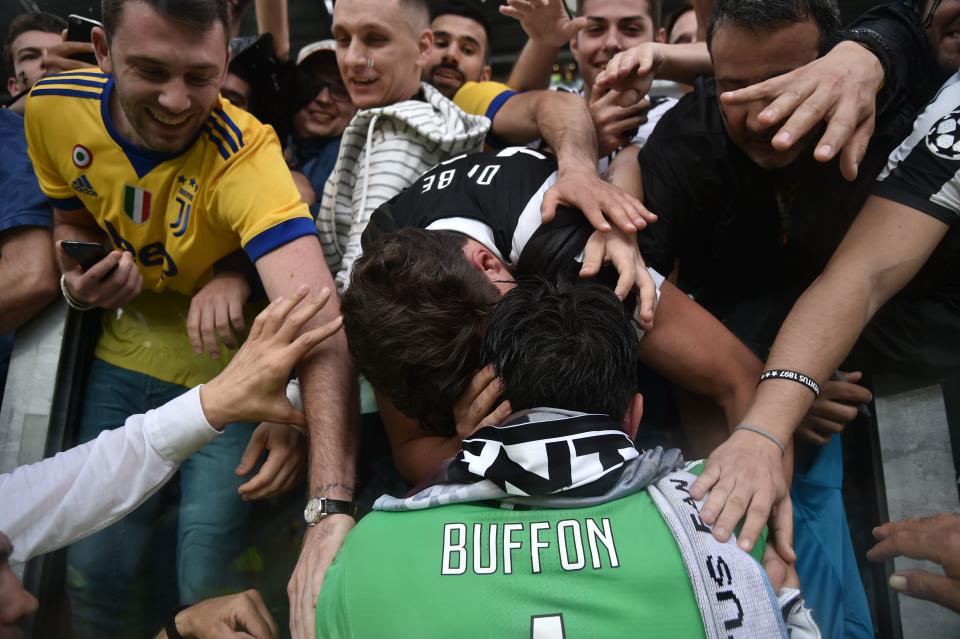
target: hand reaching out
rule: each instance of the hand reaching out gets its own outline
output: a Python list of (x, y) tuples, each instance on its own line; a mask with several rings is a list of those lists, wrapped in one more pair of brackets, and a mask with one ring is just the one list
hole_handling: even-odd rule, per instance
[(922, 570), (909, 570), (897, 571), (890, 579), (890, 586), (901, 593), (909, 596), (932, 601), (960, 613), (960, 514), (945, 513), (931, 517), (910, 519), (887, 523), (874, 529), (873, 534), (878, 543), (868, 551), (867, 558), (876, 562), (882, 562), (900, 556), (931, 561), (940, 565), (945, 573), (941, 576)]
[(653, 328), (653, 320), (657, 299), (656, 285), (646, 266), (639, 249), (635, 234), (625, 234), (617, 228), (605, 233), (595, 231), (590, 237), (584, 249), (584, 260), (580, 273), (580, 277), (592, 277), (598, 273), (604, 262), (612, 263), (620, 275), (614, 292), (622, 301), (632, 289), (638, 290), (638, 319), (644, 331)]
[[(237, 594), (207, 599), (190, 606), (177, 614), (175, 620), (177, 631), (186, 639), (275, 639), (279, 636), (278, 627), (261, 596), (255, 589)], [(166, 639), (166, 632), (161, 632), (160, 637)]]
[(663, 61), (663, 52), (661, 43), (650, 42), (641, 44), (616, 54), (607, 64), (606, 69), (597, 76), (595, 89), (623, 91), (632, 90), (640, 97), (645, 97), (651, 88), (655, 75)]
[(558, 49), (562, 47), (587, 25), (587, 18), (583, 16), (571, 19), (562, 0), (508, 0), (498, 8), (501, 14), (517, 20), (530, 40)]
[(325, 306), (331, 295), (329, 289), (324, 289), (319, 296), (305, 300), (309, 289), (305, 286), (291, 298), (278, 298), (258, 315), (244, 344), (224, 370), (200, 390), (202, 408), (209, 423), (218, 429), (228, 423), (242, 421), (269, 421), (302, 425), (306, 423), (303, 412), (293, 407), (286, 396), (286, 384), (295, 365), (315, 346), (341, 329), (342, 321), (340, 317), (312, 330), (301, 334), (303, 327)]
[(196, 293), (192, 298), (186, 324), (188, 337), (195, 353), (202, 354), (205, 349), (211, 359), (220, 359), (220, 341), (229, 348), (235, 348), (240, 342), (245, 331), (245, 322), (243, 308), (251, 293), (250, 285), (242, 274), (229, 271), (224, 271), (216, 276)]
[(858, 410), (857, 405), (871, 402), (872, 396), (868, 389), (856, 383), (864, 377), (860, 371), (840, 374), (842, 380), (831, 379), (822, 385), (820, 395), (815, 401), (797, 430), (798, 436), (817, 445), (825, 445), (833, 435), (842, 432), (847, 423), (856, 418)]
[(750, 431), (742, 430), (735, 432), (708, 457), (704, 471), (692, 486), (690, 493), (694, 499), (700, 500), (710, 491), (709, 496), (701, 509), (701, 518), (713, 527), (714, 537), (721, 541), (726, 541), (741, 519), (746, 516), (738, 537), (738, 545), (746, 551), (750, 551), (773, 511), (772, 534), (778, 554), (790, 563), (797, 559), (792, 547), (793, 518), (792, 506), (785, 482), (783, 459), (779, 448), (766, 438)]
[(306, 433), (290, 425), (267, 422), (263, 422), (255, 430), (235, 472), (240, 477), (250, 472), (263, 452), (267, 450), (267, 457), (257, 474), (238, 487), (238, 491), (244, 502), (269, 498), (287, 492), (297, 484), (304, 474), (308, 445)]
[(626, 233), (633, 233), (656, 221), (656, 215), (647, 210), (638, 199), (600, 178), (595, 171), (580, 170), (560, 171), (556, 183), (545, 193), (541, 206), (541, 217), (544, 224), (548, 223), (554, 219), (557, 206), (566, 205), (581, 210), (593, 227), (599, 231), (606, 232), (611, 229), (611, 223)]

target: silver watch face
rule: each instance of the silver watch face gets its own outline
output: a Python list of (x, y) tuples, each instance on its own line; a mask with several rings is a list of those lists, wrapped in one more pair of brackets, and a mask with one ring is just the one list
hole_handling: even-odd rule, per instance
[(315, 524), (319, 522), (322, 516), (322, 502), (321, 498), (312, 498), (307, 503), (304, 512), (304, 517), (307, 524)]

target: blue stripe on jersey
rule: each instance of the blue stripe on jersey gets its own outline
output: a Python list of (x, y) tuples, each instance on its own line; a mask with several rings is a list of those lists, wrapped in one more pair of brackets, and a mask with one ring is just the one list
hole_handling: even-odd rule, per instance
[(491, 148), (499, 150), (511, 146), (494, 133), (492, 123), (497, 113), (502, 107), (516, 92), (511, 90), (505, 90), (496, 96), (491, 102), (486, 110), (485, 115), (491, 122), (491, 126), (486, 137), (485, 141)]
[(46, 86), (50, 85), (57, 86), (61, 85), (78, 86), (100, 88), (102, 89), (105, 83), (92, 81), (92, 80), (65, 78), (54, 77), (40, 80), (33, 86)]
[(496, 96), (491, 102), (486, 110), (485, 115), (492, 122), (496, 115), (496, 114), (507, 100), (517, 93), (511, 90), (505, 90)]
[(85, 208), (85, 204), (76, 196), (63, 199), (48, 197), (48, 199), (53, 207), (59, 209), (67, 211), (76, 211)]
[(65, 89), (36, 89), (31, 92), (31, 96), (57, 95), (62, 96), (95, 99), (100, 99), (102, 92), (93, 92)]
[(233, 153), (236, 153), (239, 149), (233, 138), (228, 133), (215, 119), (211, 118), (209, 121), (215, 130), (219, 133), (221, 137), (230, 147)]
[(217, 115), (231, 128), (235, 135), (240, 147), (246, 146), (241, 131), (227, 114), (220, 108), (215, 108), (213, 112)]
[(207, 134), (208, 138), (215, 143), (221, 156), (225, 160), (229, 159), (230, 155), (219, 138), (215, 137), (209, 127), (206, 126), (202, 128)]
[(264, 255), (275, 249), (301, 237), (316, 234), (315, 222), (308, 217), (299, 217), (284, 221), (262, 232), (247, 243), (244, 248), (250, 259), (255, 262)]

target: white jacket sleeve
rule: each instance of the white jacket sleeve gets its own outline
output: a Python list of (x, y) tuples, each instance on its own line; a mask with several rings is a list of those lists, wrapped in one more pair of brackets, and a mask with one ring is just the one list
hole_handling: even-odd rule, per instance
[[(361, 237), (375, 210), (382, 204), (401, 192), (420, 177), (422, 173), (436, 163), (435, 154), (425, 153), (422, 140), (411, 140), (405, 130), (388, 119), (384, 121), (374, 117), (369, 126), (366, 145), (357, 162), (358, 176), (351, 203), (352, 217), (347, 240), (338, 272), (335, 277), (338, 291), (343, 292), (348, 282), (352, 264), (361, 254)], [(378, 122), (386, 126), (377, 127)]]
[(164, 405), (145, 414), (130, 416), (122, 427), (102, 432), (98, 438), (36, 463), (23, 466), (0, 476), (0, 530), (10, 538), (14, 546), (11, 562), (17, 563), (64, 546), (104, 528), (131, 512), (169, 480), (183, 461), (217, 436), (219, 432), (210, 426), (202, 412), (198, 386)]

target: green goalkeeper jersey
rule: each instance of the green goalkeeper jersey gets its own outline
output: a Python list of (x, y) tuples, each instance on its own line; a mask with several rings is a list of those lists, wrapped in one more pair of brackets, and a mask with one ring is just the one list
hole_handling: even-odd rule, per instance
[[(318, 638), (415, 637), (574, 639), (605, 637), (704, 638), (702, 620), (682, 556), (668, 527), (646, 490), (616, 500), (587, 508), (509, 510), (486, 504), (460, 504), (409, 512), (373, 512), (362, 520), (349, 536), (326, 575), (316, 612)], [(761, 539), (751, 554), (761, 557), (765, 539)]]

